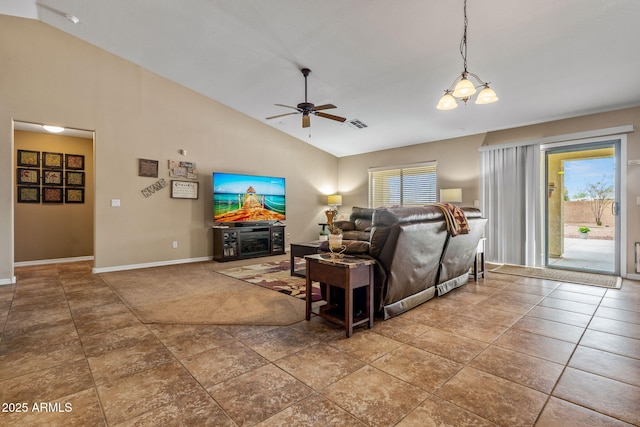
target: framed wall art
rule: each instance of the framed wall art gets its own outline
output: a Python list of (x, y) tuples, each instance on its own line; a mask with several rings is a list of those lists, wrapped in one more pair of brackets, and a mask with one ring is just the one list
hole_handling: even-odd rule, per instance
[(85, 186), (85, 173), (76, 171), (65, 171), (65, 180), (66, 186), (81, 187)]
[(42, 203), (63, 203), (63, 189), (59, 187), (42, 187)]
[(40, 182), (40, 171), (37, 169), (17, 168), (17, 184), (28, 185), (38, 185)]
[(21, 150), (17, 150), (17, 166), (36, 167), (40, 167), (40, 151)]
[(158, 178), (158, 160), (139, 159), (138, 175), (142, 177), (149, 177)]
[(63, 185), (63, 172), (60, 170), (44, 170), (42, 176), (43, 181), (43, 185), (52, 185), (54, 186)]
[(67, 169), (80, 170), (84, 170), (84, 155), (69, 154), (65, 154), (65, 168)]
[(64, 155), (61, 153), (57, 153), (43, 152), (42, 159), (42, 167), (52, 169), (63, 169), (63, 161)]
[(40, 203), (40, 187), (30, 187), (18, 186), (17, 199), (18, 203)]
[(84, 189), (67, 188), (65, 192), (65, 203), (84, 203)]
[(184, 199), (198, 199), (198, 182), (171, 180), (171, 198)]

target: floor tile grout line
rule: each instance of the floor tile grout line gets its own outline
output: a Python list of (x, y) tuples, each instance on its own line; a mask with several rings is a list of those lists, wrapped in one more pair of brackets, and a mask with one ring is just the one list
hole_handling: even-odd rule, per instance
[[(100, 396), (93, 372), (89, 363), (89, 359), (86, 352), (84, 343), (80, 336), (77, 325), (75, 316), (71, 308), (64, 283), (61, 282), (61, 285), (66, 304), (68, 308), (70, 315), (71, 319), (73, 323), (77, 338), (80, 343), (84, 357), (84, 361), (88, 370), (91, 380), (95, 394), (105, 425), (109, 425), (107, 415)], [(58, 277), (60, 277), (60, 273), (58, 270)]]
[[(567, 369), (567, 368), (571, 367), (569, 365), (582, 340), (598, 309), (606, 293), (601, 296), (600, 300), (589, 321), (585, 327), (578, 341), (575, 345), (564, 366), (562, 370), (550, 392), (543, 408), (547, 405), (548, 401), (553, 397), (561, 400), (566, 401), (566, 400), (553, 395), (559, 384)], [(592, 411), (603, 414), (600, 412), (592, 408), (586, 408)], [(541, 411), (536, 419), (536, 423), (539, 418), (543, 411)], [(567, 401), (573, 404), (575, 402)]]

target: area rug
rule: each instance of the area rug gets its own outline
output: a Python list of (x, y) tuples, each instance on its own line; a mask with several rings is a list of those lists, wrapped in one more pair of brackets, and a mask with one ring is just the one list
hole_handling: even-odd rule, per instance
[(289, 325), (305, 319), (305, 303), (301, 300), (215, 272), (210, 262), (203, 262), (106, 273), (98, 275), (122, 300), (143, 323), (180, 324), (264, 325)]
[(566, 282), (594, 286), (616, 289), (620, 289), (622, 285), (622, 281), (621, 277), (599, 274), (556, 269), (529, 267), (505, 264), (493, 269), (488, 270), (495, 273), (506, 274), (528, 277), (552, 280), (560, 282)]
[[(287, 295), (301, 299), (306, 299), (306, 281), (305, 277), (290, 276), (290, 264), (289, 260), (283, 260), (281, 261), (265, 262), (256, 264), (217, 270), (219, 273), (276, 291)], [(319, 284), (315, 281), (312, 288), (312, 301), (319, 301), (322, 299)], [(301, 260), (296, 263), (295, 270), (304, 270), (306, 265), (304, 260)]]

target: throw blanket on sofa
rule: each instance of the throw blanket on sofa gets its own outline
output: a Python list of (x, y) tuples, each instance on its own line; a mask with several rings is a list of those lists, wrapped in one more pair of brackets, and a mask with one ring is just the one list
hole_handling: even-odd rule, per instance
[(458, 207), (450, 203), (433, 203), (432, 205), (441, 209), (444, 215), (446, 221), (448, 233), (452, 236), (456, 236), (460, 234), (468, 234), (470, 230), (464, 211)]

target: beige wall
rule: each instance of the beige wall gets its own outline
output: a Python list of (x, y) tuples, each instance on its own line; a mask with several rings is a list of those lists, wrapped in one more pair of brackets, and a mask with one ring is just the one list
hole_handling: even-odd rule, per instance
[[(0, 15), (0, 139), (0, 252), (0, 282), (13, 277), (13, 204), (15, 180), (13, 176), (14, 153), (13, 120), (58, 125), (95, 131), (95, 266), (101, 269), (120, 266), (194, 259), (212, 256), (212, 224), (211, 173), (215, 170), (281, 176), (287, 178), (287, 232), (291, 234), (288, 242), (310, 240), (316, 236), (326, 205), (322, 192), (334, 192), (337, 186), (337, 161), (335, 157), (302, 142), (207, 98), (37, 21)], [(162, 166), (170, 159), (195, 162), (199, 171), (200, 194), (198, 200), (170, 199), (168, 187), (146, 199), (140, 191), (156, 181), (137, 176), (138, 158), (158, 160)], [(110, 199), (121, 199), (121, 208), (110, 208)], [(161, 167), (161, 177), (168, 179), (168, 172)], [(179, 149), (187, 149), (187, 156), (180, 156)], [(173, 249), (171, 242), (178, 240), (178, 249)]]
[(84, 188), (85, 199), (83, 204), (17, 203), (17, 191), (14, 196), (15, 232), (15, 261), (19, 262), (88, 256), (93, 256), (94, 193), (93, 176), (93, 139), (23, 131), (15, 131), (14, 140), (15, 150), (33, 150), (33, 151), (83, 155), (85, 159), (85, 184)]
[(400, 165), (432, 161), (437, 161), (437, 184), (439, 189), (446, 188), (461, 188), (463, 196), (462, 206), (473, 206), (474, 200), (479, 200), (479, 157), (478, 150), (484, 140), (484, 135), (473, 135), (473, 136), (416, 145), (353, 156), (343, 157), (338, 160), (339, 168), (339, 189), (343, 197), (343, 206), (339, 209), (339, 214), (348, 217), (352, 206), (366, 207), (368, 203), (368, 168), (373, 167), (392, 165)]

